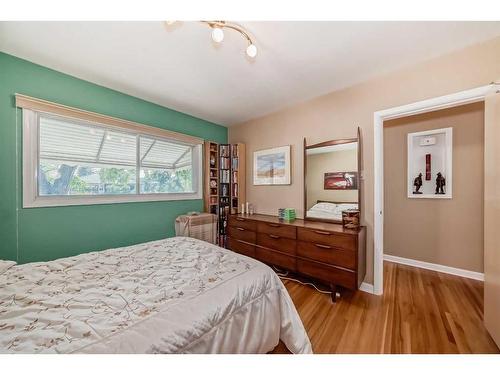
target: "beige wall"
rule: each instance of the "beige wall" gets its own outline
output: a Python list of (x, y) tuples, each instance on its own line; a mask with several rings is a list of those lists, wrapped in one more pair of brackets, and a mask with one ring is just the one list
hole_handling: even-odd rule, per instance
[[(384, 203), (385, 207), (384, 224), (384, 253), (401, 257), (479, 272), (483, 272), (483, 234), (484, 142), (484, 103), (481, 102), (384, 122)], [(443, 128), (453, 127), (453, 199), (411, 199), (407, 197), (407, 133)], [(432, 183), (438, 170), (432, 169)]]
[(229, 141), (247, 143), (247, 160), (252, 160), (253, 151), (268, 148), (290, 144), (292, 148), (292, 184), (285, 186), (252, 186), (252, 167), (247, 170), (247, 200), (255, 204), (258, 213), (276, 214), (277, 207), (296, 207), (299, 216), (303, 216), (303, 137), (307, 137), (307, 142), (311, 144), (331, 139), (356, 137), (356, 127), (360, 125), (363, 147), (362, 167), (364, 171), (364, 181), (362, 181), (362, 223), (367, 226), (367, 271), (366, 282), (373, 282), (373, 225), (374, 215), (373, 136), (374, 132), (373, 113), (376, 111), (456, 92), (484, 85), (500, 78), (500, 37), (465, 49), (343, 90), (337, 91), (248, 122), (229, 128)]
[(336, 190), (324, 189), (324, 174), (332, 172), (357, 171), (357, 148), (350, 150), (342, 150), (310, 155), (307, 156), (307, 209), (309, 209), (320, 200), (339, 202), (357, 202), (358, 198), (358, 190)]

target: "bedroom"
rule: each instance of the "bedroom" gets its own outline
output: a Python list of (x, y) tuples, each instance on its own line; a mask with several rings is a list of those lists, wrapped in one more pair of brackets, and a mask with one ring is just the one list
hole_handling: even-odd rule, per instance
[[(496, 128), (499, 107), (497, 91), (500, 74), (500, 23), (495, 20), (455, 21), (370, 21), (315, 20), (251, 21), (247, 16), (193, 17), (174, 12), (157, 20), (71, 21), (68, 15), (48, 22), (22, 21), (19, 15), (0, 23), (0, 167), (2, 171), (0, 211), (0, 353), (96, 353), (144, 354), (161, 353), (432, 354), (499, 353), (497, 232), (498, 218)], [(412, 150), (405, 137), (422, 137)], [(227, 21), (195, 21), (220, 17)]]

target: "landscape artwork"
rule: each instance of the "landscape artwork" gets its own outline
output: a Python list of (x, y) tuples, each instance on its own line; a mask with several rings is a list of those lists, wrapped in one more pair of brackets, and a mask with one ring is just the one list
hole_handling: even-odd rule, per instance
[(290, 146), (284, 146), (280, 147), (254, 152), (254, 185), (277, 185), (290, 184)]

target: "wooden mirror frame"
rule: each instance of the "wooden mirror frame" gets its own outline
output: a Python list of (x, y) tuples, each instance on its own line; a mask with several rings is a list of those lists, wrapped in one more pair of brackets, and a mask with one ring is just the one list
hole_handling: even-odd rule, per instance
[[(357, 129), (357, 138), (351, 138), (332, 140), (310, 145), (307, 145), (305, 136), (303, 140), (303, 171), (304, 193), (304, 220), (311, 221), (329, 222), (342, 224), (342, 220), (325, 219), (317, 218), (308, 218), (307, 215), (307, 150), (322, 147), (357, 142), (358, 144), (357, 160), (358, 168), (358, 209), (360, 212), (360, 221), (362, 216), (362, 153), (361, 130), (359, 126)], [(345, 203), (351, 203), (350, 201)]]

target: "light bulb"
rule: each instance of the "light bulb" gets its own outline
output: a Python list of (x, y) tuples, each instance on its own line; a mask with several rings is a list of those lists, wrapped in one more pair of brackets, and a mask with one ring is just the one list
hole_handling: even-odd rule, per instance
[(253, 44), (249, 44), (246, 50), (247, 55), (252, 58), (255, 58), (257, 54), (257, 47)]
[(211, 36), (214, 42), (219, 43), (223, 41), (224, 37), (224, 33), (222, 29), (218, 27), (214, 27), (212, 31)]

